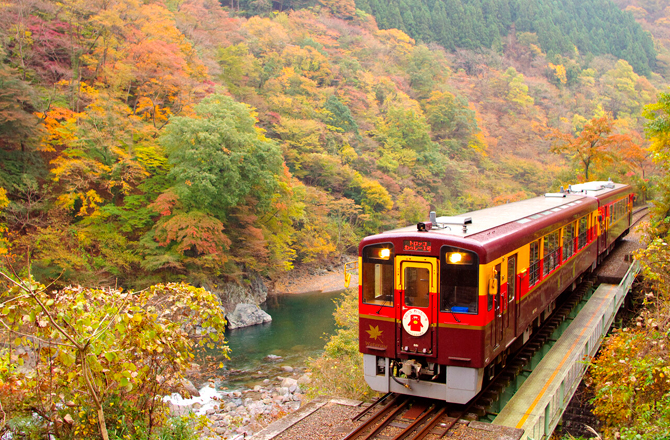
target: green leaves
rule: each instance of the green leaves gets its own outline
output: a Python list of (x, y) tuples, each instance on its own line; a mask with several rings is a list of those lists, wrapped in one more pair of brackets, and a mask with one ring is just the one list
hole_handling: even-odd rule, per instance
[(210, 95), (194, 107), (196, 117), (175, 117), (161, 137), (161, 143), (167, 152), (169, 161), (174, 166), (169, 175), (176, 181), (175, 190), (187, 211), (205, 208), (218, 219), (224, 220), (230, 208), (237, 206), (248, 196), (254, 197), (262, 206), (267, 204), (277, 185), (277, 177), (282, 171), (282, 160), (281, 153), (276, 143), (264, 137), (255, 126), (256, 121), (247, 105), (237, 102), (225, 95)]

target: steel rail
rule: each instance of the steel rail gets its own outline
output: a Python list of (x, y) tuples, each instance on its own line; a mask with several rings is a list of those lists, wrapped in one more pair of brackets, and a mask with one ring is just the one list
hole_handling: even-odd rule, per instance
[(345, 437), (341, 440), (350, 440), (357, 437), (359, 434), (386, 416), (386, 414), (393, 410), (395, 405), (400, 406), (404, 406), (410, 400), (407, 396), (396, 394), (392, 400), (385, 407), (375, 414), (369, 419), (353, 430)]
[(354, 421), (358, 421), (366, 414), (389, 397), (393, 395), (393, 393), (389, 392), (359, 413), (350, 420)]

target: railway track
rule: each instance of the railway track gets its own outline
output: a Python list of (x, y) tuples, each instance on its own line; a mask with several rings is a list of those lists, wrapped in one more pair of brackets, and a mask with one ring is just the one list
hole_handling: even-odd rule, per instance
[(463, 416), (464, 411), (456, 411), (457, 405), (450, 404), (441, 401), (394, 394), (388, 394), (379, 400), (380, 408), (375, 412), (370, 411), (372, 407), (365, 410), (352, 420), (360, 420), (365, 418), (362, 424), (341, 440), (370, 440), (374, 439), (393, 440), (417, 440), (425, 438), (430, 435), (434, 438), (442, 438), (458, 421)]
[[(341, 440), (417, 440), (425, 438), (436, 439), (446, 437), (462, 417), (487, 422), (492, 421), (550, 349), (577, 314), (594, 289), (596, 277), (591, 275), (581, 283), (577, 287), (542, 325), (531, 338), (513, 357), (508, 360), (506, 365), (467, 406), (446, 403), (441, 401), (389, 393), (355, 417), (354, 421), (364, 422)], [(648, 206), (643, 206), (633, 212), (633, 221), (631, 228), (648, 215)]]
[(633, 221), (631, 225), (631, 228), (636, 225), (644, 218), (649, 214), (649, 207), (646, 205), (639, 207), (633, 212)]

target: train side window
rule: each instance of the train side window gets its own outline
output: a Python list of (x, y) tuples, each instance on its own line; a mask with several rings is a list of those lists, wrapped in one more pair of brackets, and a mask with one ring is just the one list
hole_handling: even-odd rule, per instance
[(587, 218), (586, 216), (580, 219), (579, 218), (578, 233), (578, 249), (582, 248), (586, 245), (587, 241), (587, 235), (588, 231), (587, 222)]
[(560, 232), (556, 231), (551, 233), (544, 237), (544, 248), (543, 271), (543, 276), (545, 276), (555, 269), (558, 265), (559, 239), (559, 233)]
[(574, 254), (575, 240), (574, 231), (575, 227), (573, 222), (565, 227), (563, 239), (563, 260), (567, 260)]
[(607, 208), (609, 208), (609, 225), (611, 226), (613, 219), (613, 205), (611, 205)]
[(528, 268), (529, 276), (529, 286), (536, 284), (539, 280), (540, 253), (539, 248), (539, 240), (530, 244), (530, 253), (529, 270)]
[(479, 261), (476, 253), (453, 247), (443, 246), (441, 250), (440, 279), (440, 310), (444, 312), (478, 314), (479, 289)]
[(389, 306), (393, 306), (394, 292), (394, 254), (393, 245), (385, 243), (381, 245), (366, 246), (363, 250), (362, 285), (362, 297), (363, 303)]

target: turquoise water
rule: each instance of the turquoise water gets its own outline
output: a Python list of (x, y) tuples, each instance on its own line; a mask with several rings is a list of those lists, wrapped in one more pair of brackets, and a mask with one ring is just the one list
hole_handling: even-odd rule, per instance
[[(261, 372), (271, 374), (282, 366), (303, 367), (307, 358), (319, 356), (322, 352), (328, 336), (333, 334), (336, 328), (333, 316), (335, 305), (333, 300), (339, 297), (341, 292), (324, 293), (318, 292), (293, 295), (282, 295), (270, 298), (262, 307), (274, 320), (270, 323), (227, 331), (225, 336), (231, 349), (230, 360), (224, 360), (225, 369), (229, 374), (229, 386), (238, 381), (248, 381), (250, 374)], [(268, 355), (282, 356), (281, 360), (274, 361), (266, 359)]]

